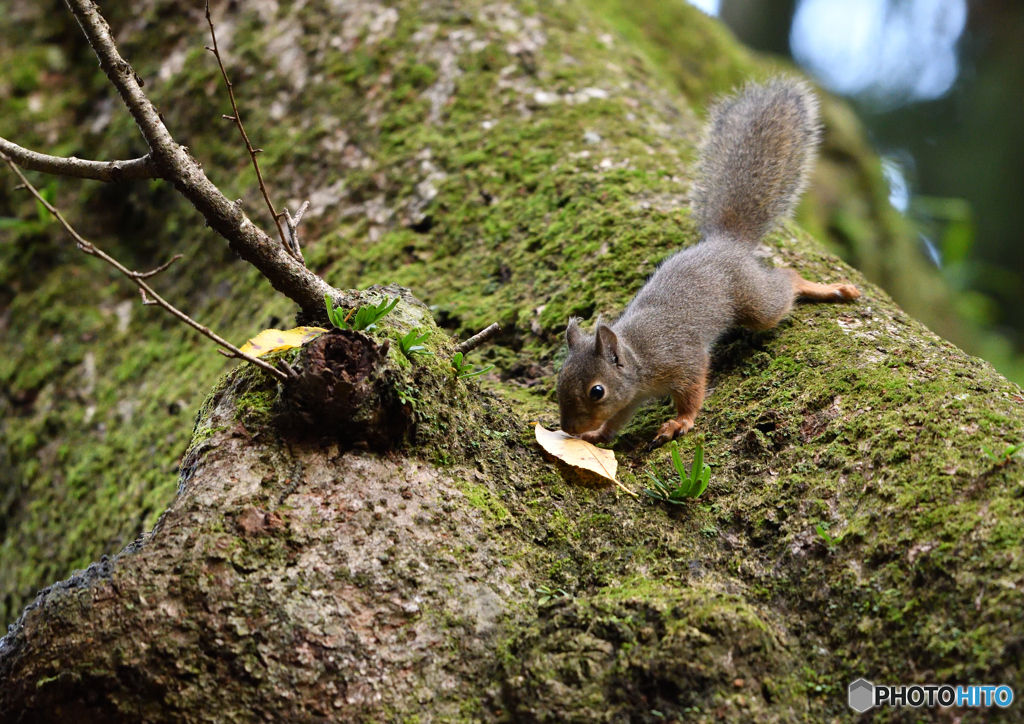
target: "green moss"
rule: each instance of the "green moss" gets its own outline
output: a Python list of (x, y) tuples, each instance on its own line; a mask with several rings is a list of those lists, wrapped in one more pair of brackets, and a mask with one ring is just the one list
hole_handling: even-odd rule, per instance
[(704, 106), (715, 96), (728, 91), (753, 77), (765, 76), (778, 72), (778, 68), (757, 58), (739, 43), (722, 23), (716, 21), (688, 3), (674, 0), (654, 3), (624, 2), (620, 0), (586, 0), (587, 5), (613, 26), (618, 36), (632, 48), (640, 49), (649, 60), (643, 68), (678, 86), (690, 100)]
[[(771, 707), (800, 719), (807, 711), (799, 675), (781, 640), (784, 636), (739, 598), (704, 589), (685, 592), (645, 584), (634, 592), (623, 590), (610, 597), (602, 595), (550, 605), (508, 648), (505, 656), (507, 699), (514, 715), (530, 715), (541, 721), (617, 721), (629, 715), (651, 717), (650, 710), (660, 712), (663, 718), (683, 719), (688, 715), (716, 712), (716, 718), (731, 721), (761, 720)], [(557, 686), (557, 698), (546, 692)]]
[(460, 488), (465, 495), (467, 503), (484, 512), (490, 522), (501, 524), (511, 520), (511, 514), (490, 489), (484, 486), (465, 481), (460, 481)]

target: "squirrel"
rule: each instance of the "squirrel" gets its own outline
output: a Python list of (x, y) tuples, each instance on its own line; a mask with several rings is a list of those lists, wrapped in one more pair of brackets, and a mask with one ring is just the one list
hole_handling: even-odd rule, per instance
[(649, 446), (656, 447), (690, 431), (704, 399), (711, 349), (724, 332), (736, 325), (762, 331), (776, 326), (799, 298), (816, 301), (844, 301), (857, 299), (861, 292), (851, 284), (820, 284), (802, 278), (794, 269), (765, 267), (754, 255), (755, 248), (781, 218), (790, 215), (806, 185), (821, 133), (816, 99), (806, 82), (780, 77), (762, 85), (752, 84), (716, 103), (710, 110), (706, 133), (699, 150), (698, 181), (691, 201), (703, 240), (664, 261), (612, 325), (598, 319), (594, 335), (581, 331), (577, 318), (569, 318), (565, 336), (569, 354), (558, 376), (557, 390), (562, 430), (591, 443), (609, 443), (646, 399), (671, 394), (678, 415), (663, 424)]

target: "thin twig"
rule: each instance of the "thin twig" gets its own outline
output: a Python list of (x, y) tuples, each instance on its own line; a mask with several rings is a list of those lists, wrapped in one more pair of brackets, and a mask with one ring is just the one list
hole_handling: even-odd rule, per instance
[(183, 257), (183, 254), (175, 254), (172, 258), (163, 264), (148, 272), (131, 272), (131, 276), (136, 279), (148, 279), (164, 271), (172, 265), (176, 261)]
[(496, 335), (500, 330), (498, 323), (493, 323), (482, 331), (456, 346), (456, 351), (466, 354), (484, 343)]
[(277, 362), (278, 365), (287, 375), (293, 379), (298, 379), (299, 375), (291, 365), (287, 361), (283, 359), (279, 359)]
[(309, 207), (310, 203), (307, 199), (300, 207), (294, 219), (287, 208), (284, 208), (283, 213), (285, 217), (289, 238), (293, 252), (297, 259), (305, 265), (304, 258), (301, 252), (298, 235), (298, 226), (303, 215)]
[(294, 224), (296, 228), (300, 222), (303, 216), (308, 209), (310, 205), (310, 201), (306, 200), (300, 207), (294, 219)]
[(70, 157), (61, 157), (38, 153), (22, 147), (0, 137), (0, 151), (26, 169), (67, 177), (89, 179), (107, 182), (161, 178), (150, 155), (124, 161), (102, 162), (86, 160)]
[(246, 132), (237, 106), (232, 84), (228, 76), (219, 51), (208, 0), (205, 7), (205, 14), (211, 33), (213, 47), (206, 46), (206, 49), (212, 52), (216, 58), (225, 84), (227, 88), (234, 116), (223, 116), (235, 122), (251, 159), (257, 177), (260, 190), (268, 208), (278, 229), (281, 241), (288, 252), (295, 256), (288, 239), (282, 221), (282, 214), (277, 211), (269, 195), (258, 163), (257, 156), (262, 150), (253, 147)]
[(265, 370), (283, 382), (288, 382), (288, 376), (265, 361), (245, 353), (165, 300), (144, 281), (144, 275), (134, 272), (81, 236), (55, 207), (48, 202), (28, 180), (17, 165), (7, 156), (0, 152), (0, 157), (14, 172), (29, 191), (60, 223), (76, 242), (77, 247), (86, 254), (97, 257), (109, 264), (137, 285), (146, 305), (158, 305), (182, 321), (230, 352), (230, 356), (246, 360)]

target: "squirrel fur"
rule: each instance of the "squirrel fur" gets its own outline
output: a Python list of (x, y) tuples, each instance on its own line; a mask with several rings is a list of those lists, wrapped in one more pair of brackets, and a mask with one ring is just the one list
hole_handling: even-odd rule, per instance
[(582, 331), (576, 318), (570, 318), (566, 332), (568, 356), (558, 378), (558, 396), (562, 430), (591, 442), (610, 442), (646, 399), (671, 394), (678, 415), (660, 427), (652, 445), (662, 444), (690, 430), (704, 397), (711, 349), (722, 334), (736, 324), (761, 331), (776, 326), (799, 297), (816, 301), (843, 301), (857, 299), (861, 293), (850, 284), (819, 284), (803, 279), (792, 269), (767, 267), (754, 256), (755, 249), (781, 218), (790, 215), (805, 187), (820, 136), (817, 102), (807, 83), (783, 77), (761, 85), (749, 85), (710, 108), (705, 139), (700, 147), (699, 176), (691, 204), (703, 238), (697, 245), (679, 252), (663, 262), (613, 325), (598, 320), (594, 334)]

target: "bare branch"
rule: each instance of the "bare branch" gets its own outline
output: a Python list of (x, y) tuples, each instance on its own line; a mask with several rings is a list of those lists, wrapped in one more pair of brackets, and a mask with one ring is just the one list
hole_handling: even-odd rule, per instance
[(483, 330), (460, 344), (456, 347), (456, 351), (466, 354), (484, 343), (496, 335), (500, 330), (498, 323), (494, 323)]
[(310, 201), (306, 199), (300, 207), (294, 219), (294, 223), (295, 227), (297, 227), (306, 211), (307, 211), (310, 205)]
[(278, 230), (283, 246), (298, 259), (291, 246), (281, 220), (283, 216), (276, 209), (270, 197), (256, 156), (263, 149), (254, 149), (244, 128), (233, 91), (233, 85), (229, 79), (219, 51), (208, 0), (206, 0), (205, 11), (205, 16), (210, 29), (213, 47), (206, 46), (216, 57), (224, 82), (229, 94), (230, 101), (233, 111), (233, 116), (224, 115), (224, 118), (232, 120), (236, 125), (248, 151), (257, 177), (259, 188)]
[(290, 378), (294, 379), (298, 379), (299, 375), (291, 365), (287, 361), (283, 359), (279, 359), (277, 362), (279, 368), (281, 368)]
[(114, 43), (108, 26), (95, 3), (90, 0), (66, 0), (98, 58), (102, 69), (117, 91), (133, 117), (150, 149), (152, 160), (160, 177), (168, 180), (204, 217), (209, 226), (228, 241), (233, 251), (257, 268), (277, 290), (294, 301), (310, 316), (322, 316), (324, 295), (337, 296), (337, 292), (322, 279), (310, 271), (279, 243), (271, 239), (258, 227), (206, 177), (200, 164), (190, 156), (185, 148), (176, 143), (163, 123), (157, 110), (142, 91), (140, 82), (132, 68), (120, 55)]
[(288, 209), (284, 208), (283, 212), (286, 222), (288, 234), (288, 239), (294, 256), (301, 262), (305, 264), (303, 256), (301, 252), (298, 236), (298, 226), (305, 212), (309, 207), (310, 203), (307, 199), (302, 205), (293, 219)]
[(0, 137), (0, 153), (4, 154), (26, 169), (67, 177), (88, 179), (107, 182), (161, 178), (150, 155), (126, 161), (103, 162), (84, 160), (71, 157), (61, 157), (38, 153), (24, 148)]
[(170, 267), (172, 264), (183, 256), (182, 254), (175, 254), (169, 261), (148, 272), (131, 272), (131, 276), (135, 279), (148, 279), (160, 273)]
[[(0, 160), (6, 162), (33, 196), (55, 217), (76, 242), (78, 248), (86, 254), (97, 257), (110, 265), (137, 285), (145, 305), (158, 305), (186, 324), (199, 332), (230, 352), (229, 356), (240, 358), (255, 364), (283, 382), (288, 382), (289, 376), (265, 361), (245, 353), (165, 300), (146, 283), (143, 279), (162, 270), (161, 268), (145, 274), (129, 270), (112, 257), (81, 236), (76, 231), (56, 208), (50, 204), (26, 178), (19, 167), (7, 156), (0, 152)], [(163, 268), (172, 263), (168, 262)]]
[(151, 149), (154, 160), (162, 172), (175, 170), (173, 162), (184, 152), (173, 139), (160, 118), (159, 113), (142, 91), (138, 76), (129, 64), (119, 54), (111, 36), (109, 27), (101, 15), (98, 6), (90, 0), (65, 0), (82, 28), (87, 40), (99, 59), (101, 67), (120, 95)]

